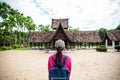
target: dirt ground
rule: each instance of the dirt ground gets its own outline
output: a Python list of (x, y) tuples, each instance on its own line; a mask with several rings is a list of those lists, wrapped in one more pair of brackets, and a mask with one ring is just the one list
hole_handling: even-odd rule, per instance
[[(82, 50), (66, 51), (65, 54), (70, 56), (72, 60), (72, 68), (70, 80), (120, 80), (120, 52), (116, 52), (115, 50), (109, 49), (108, 52), (98, 52), (94, 49), (85, 50), (80, 49)], [(48, 53), (45, 52), (47, 51), (37, 50), (11, 50), (7, 51), (0, 51), (0, 80), (48, 80), (48, 76), (47, 65), (48, 57), (54, 52)]]

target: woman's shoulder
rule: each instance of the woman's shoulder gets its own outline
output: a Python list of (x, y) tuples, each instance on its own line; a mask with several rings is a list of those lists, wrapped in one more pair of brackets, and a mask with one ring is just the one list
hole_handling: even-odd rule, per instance
[(49, 58), (53, 57), (54, 59), (56, 57), (56, 53), (54, 53), (50, 55)]
[(67, 59), (71, 59), (70, 56), (66, 55), (67, 54), (63, 54), (62, 53), (63, 57), (67, 57)]

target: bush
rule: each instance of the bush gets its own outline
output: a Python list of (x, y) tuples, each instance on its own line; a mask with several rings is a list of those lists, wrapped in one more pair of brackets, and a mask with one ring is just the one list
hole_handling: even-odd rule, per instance
[(26, 48), (30, 47), (28, 45), (24, 45), (25, 49)]
[(7, 47), (6, 46), (2, 46), (0, 49), (1, 50), (7, 50)]
[(107, 52), (107, 48), (104, 46), (99, 46), (95, 49), (98, 51), (103, 52)]
[(11, 50), (13, 48), (11, 47), (7, 47), (8, 50)]
[(13, 50), (14, 49), (19, 48), (19, 45), (17, 44), (13, 44), (15, 45), (12, 45)]
[(117, 49), (117, 51), (120, 51), (120, 45), (117, 45), (113, 48)]

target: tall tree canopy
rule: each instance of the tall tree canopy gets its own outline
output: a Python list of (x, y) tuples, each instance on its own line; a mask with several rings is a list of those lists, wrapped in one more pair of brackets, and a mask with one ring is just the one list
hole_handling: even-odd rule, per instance
[(34, 23), (31, 17), (27, 16), (26, 18), (23, 13), (21, 13), (17, 10), (15, 10), (9, 6), (9, 5), (4, 2), (0, 2), (0, 16), (2, 20), (2, 22), (0, 22), (0, 37), (1, 35), (0, 40), (0, 46), (5, 45), (3, 46), (15, 44), (19, 44), (19, 45), (26, 41), (27, 37), (26, 36), (28, 35), (28, 31), (27, 33), (26, 30), (29, 31), (35, 30), (36, 25)]
[(99, 34), (101, 38), (102, 40), (104, 36), (107, 29), (105, 28), (100, 28), (99, 30)]
[(42, 25), (39, 25), (40, 31), (45, 32), (49, 32), (51, 30), (49, 25), (43, 26), (45, 25), (40, 24)]
[(79, 31), (79, 28), (73, 28), (70, 26), (69, 25), (68, 31), (73, 32)]
[(116, 30), (120, 30), (120, 23), (116, 28)]

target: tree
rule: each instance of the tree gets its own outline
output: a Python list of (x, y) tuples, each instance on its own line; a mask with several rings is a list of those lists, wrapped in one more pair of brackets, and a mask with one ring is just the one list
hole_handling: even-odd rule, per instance
[(18, 44), (21, 45), (21, 43), (25, 42), (25, 40), (27, 40), (25, 36), (26, 35), (27, 37), (28, 33), (24, 31), (26, 30), (25, 29), (29, 31), (34, 30), (35, 30), (36, 25), (34, 23), (31, 17), (28, 16), (26, 17), (21, 13), (17, 10), (12, 9), (9, 5), (4, 2), (0, 2), (0, 16), (2, 20), (2, 22), (0, 22), (0, 44), (4, 45), (3, 44), (3, 42), (5, 46), (6, 44), (6, 43), (11, 46), (13, 43), (16, 44), (20, 43)]
[(0, 16), (3, 20), (3, 22), (1, 24), (1, 29), (4, 29), (1, 31), (3, 31), (4, 45), (5, 47), (6, 41), (6, 35), (8, 31), (9, 28), (8, 25), (9, 27), (8, 23), (9, 23), (8, 19), (10, 15), (9, 14), (11, 7), (4, 2), (0, 2)]
[(36, 26), (33, 21), (31, 17), (29, 16), (28, 15), (25, 19), (24, 26), (25, 24), (25, 27), (28, 31), (28, 33), (24, 33), (25, 37), (24, 35), (24, 41), (26, 41), (28, 37), (28, 35), (31, 31), (35, 31)]
[(120, 23), (116, 28), (116, 30), (120, 30)]
[(12, 45), (13, 41), (12, 41), (14, 37), (13, 36), (13, 30), (14, 32), (13, 27), (14, 29), (16, 24), (15, 23), (15, 17), (12, 15), (9, 17), (8, 24), (9, 29), (8, 29), (10, 40), (9, 41), (10, 47)]
[(79, 28), (73, 28), (70, 26), (68, 30), (68, 31), (73, 32), (79, 31)]
[(4, 22), (2, 22), (2, 27), (3, 31), (2, 29), (3, 33), (4, 47), (6, 44), (6, 35), (7, 37), (9, 26), (8, 28), (9, 24), (8, 26), (9, 21), (8, 20), (4, 20)]
[(104, 36), (106, 31), (106, 28), (100, 28), (99, 30), (99, 34), (101, 38), (102, 40)]
[(79, 31), (79, 28), (74, 28), (74, 32)]
[(68, 31), (73, 32), (74, 32), (74, 29), (70, 26), (68, 30)]
[(32, 30), (34, 31), (36, 27), (36, 26), (33, 21), (31, 17), (29, 16), (27, 16), (25, 20), (25, 24), (24, 22), (25, 26), (29, 32)]
[(15, 30), (13, 29), (15, 29), (17, 24), (16, 23), (16, 18), (17, 10), (15, 10), (11, 8), (10, 12), (8, 13), (10, 14), (9, 21), (9, 25), (10, 29), (9, 30), (10, 42), (10, 47), (11, 45), (16, 43), (16, 38), (17, 34), (15, 34)]
[(0, 2), (0, 15), (4, 21), (5, 20), (8, 18), (10, 10), (11, 7), (7, 4), (4, 2)]
[(2, 23), (1, 21), (0, 23), (0, 45), (1, 47), (4, 40), (3, 35)]
[(18, 36), (18, 42), (20, 46), (22, 42), (22, 34), (24, 25), (24, 21), (25, 19), (22, 13), (18, 12), (17, 12), (16, 16), (16, 20), (19, 33)]
[(39, 25), (41, 31), (44, 32), (49, 32), (50, 30), (50, 29), (49, 25), (43, 26), (45, 25), (40, 24), (42, 25)]

